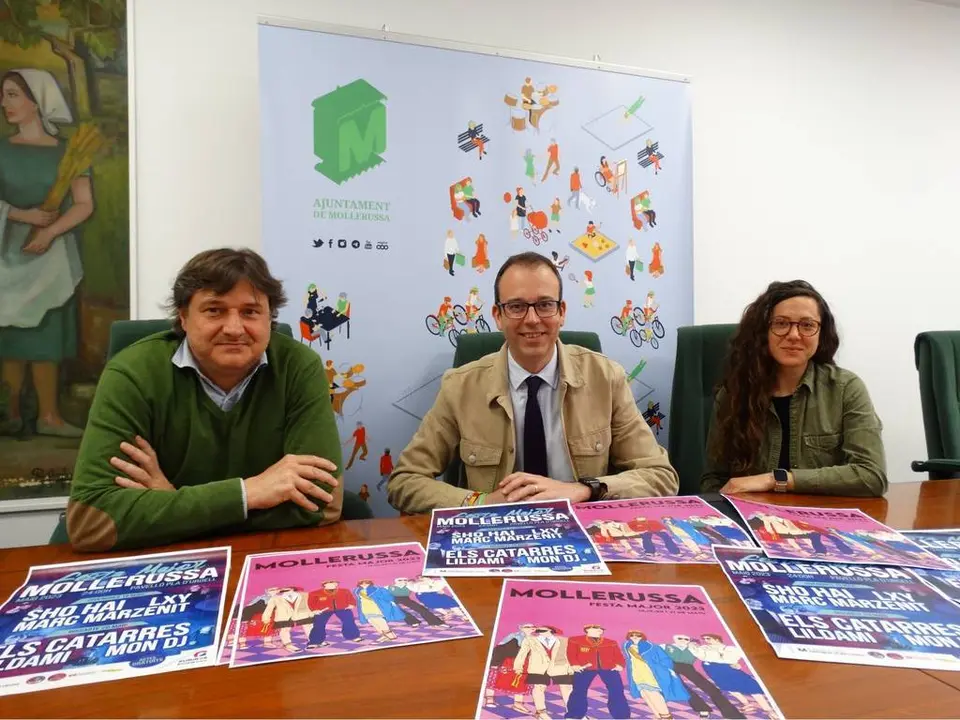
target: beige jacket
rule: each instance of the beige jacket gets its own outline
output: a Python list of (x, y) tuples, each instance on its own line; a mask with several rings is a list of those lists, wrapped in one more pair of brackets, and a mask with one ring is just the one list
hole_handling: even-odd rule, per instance
[(296, 601), (292, 604), (284, 597), (277, 595), (271, 597), (267, 602), (262, 618), (264, 623), (270, 622), (297, 621), (309, 618), (312, 614), (308, 606), (306, 593), (299, 592)]
[(543, 674), (553, 677), (571, 675), (572, 671), (567, 656), (568, 638), (559, 636), (550, 652), (535, 635), (525, 638), (514, 661), (514, 672), (524, 672), (524, 661), (528, 662), (526, 670), (528, 674)]
[[(388, 500), (395, 508), (408, 513), (423, 513), (437, 507), (458, 507), (473, 491), (492, 492), (499, 481), (516, 470), (515, 433), (508, 381), (506, 345), (499, 352), (445, 373), (435, 402), (399, 459), (388, 483)], [(580, 347), (558, 344), (559, 385), (557, 391), (570, 465), (578, 477), (596, 477), (608, 485), (608, 499), (675, 495), (679, 485), (678, 476), (638, 410), (622, 367), (604, 356)], [(456, 452), (464, 464), (468, 489), (459, 488), (437, 480), (453, 459)]]

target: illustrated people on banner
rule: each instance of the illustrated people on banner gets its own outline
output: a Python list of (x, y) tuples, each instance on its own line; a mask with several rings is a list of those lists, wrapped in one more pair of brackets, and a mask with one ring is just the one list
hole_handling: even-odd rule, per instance
[(570, 177), (570, 195), (567, 201), (567, 207), (574, 203), (576, 208), (580, 209), (580, 195), (582, 188), (582, 183), (579, 168), (575, 166)]
[(606, 189), (614, 193), (618, 193), (618, 180), (614, 172), (605, 156), (601, 156), (600, 161), (600, 171), (604, 179)]
[(583, 274), (584, 293), (583, 306), (587, 308), (593, 307), (595, 294), (596, 293), (593, 281), (593, 272), (587, 269)]
[(592, 239), (596, 237), (597, 229), (595, 224), (591, 219), (587, 224), (585, 231), (585, 234), (587, 237)]
[(357, 421), (355, 430), (343, 445), (345, 445), (353, 439), (354, 444), (352, 452), (345, 469), (349, 470), (352, 466), (359, 451), (360, 455), (359, 460), (362, 461), (366, 460), (368, 452), (365, 426), (361, 421)]
[(331, 645), (327, 640), (327, 625), (330, 619), (335, 617), (339, 620), (343, 639), (359, 643), (362, 639), (354, 617), (353, 611), (356, 606), (356, 599), (350, 591), (340, 588), (337, 580), (325, 580), (320, 589), (310, 592), (307, 597), (309, 609), (314, 613), (313, 623), (309, 636), (308, 650)]
[(669, 517), (662, 518), (665, 526), (670, 533), (693, 555), (694, 559), (707, 560), (711, 557), (710, 549), (711, 545), (710, 541), (705, 535), (701, 533), (686, 519)]
[(650, 194), (649, 190), (645, 190), (634, 198), (634, 215), (638, 218), (645, 218), (646, 223), (642, 225), (644, 230), (657, 226), (656, 213), (652, 208)]
[(568, 657), (574, 674), (572, 691), (568, 701), (566, 717), (580, 719), (586, 717), (587, 707), (587, 695), (594, 680), (599, 677), (607, 692), (607, 709), (611, 718), (629, 718), (631, 713), (625, 695), (621, 674), (626, 662), (620, 647), (615, 641), (603, 637), (604, 629), (601, 625), (592, 624), (583, 626), (584, 635), (571, 637), (568, 646)]
[(487, 153), (485, 149), (485, 141), (481, 133), (477, 128), (477, 123), (471, 120), (468, 124), (468, 133), (478, 153), (478, 159), (482, 160)]
[(472, 286), (465, 305), (465, 311), (468, 323), (472, 323), (483, 307), (483, 303), (479, 296), (479, 288), (476, 286)]
[(520, 219), (518, 213), (518, 209), (515, 207), (511, 209), (509, 225), (510, 231), (512, 236), (516, 236), (519, 231), (520, 227)]
[(555, 138), (551, 138), (550, 143), (547, 148), (548, 161), (542, 177), (541, 182), (545, 182), (546, 178), (552, 171), (554, 175), (560, 175), (559, 151), (559, 147)]
[(691, 691), (687, 681), (703, 691), (718, 710), (721, 717), (742, 720), (745, 716), (737, 709), (717, 686), (697, 670), (695, 664), (697, 659), (690, 647), (691, 639), (689, 635), (679, 634), (673, 636), (673, 643), (664, 645), (664, 649), (673, 662), (673, 668), (685, 683), (691, 699), (691, 707), (703, 717), (707, 717), (710, 712), (709, 706), (699, 698), (698, 694)]
[(560, 272), (564, 271), (566, 267), (569, 262), (569, 255), (565, 255), (562, 261), (559, 257), (559, 253), (555, 251), (551, 251), (552, 260), (554, 265)]
[(522, 228), (527, 226), (527, 199), (522, 187), (517, 187), (515, 199), (516, 205), (516, 213)]
[(506, 636), (492, 650), (489, 671), (484, 690), (484, 703), (487, 708), (496, 708), (495, 695), (499, 693), (512, 695), (513, 703), (504, 709), (513, 711), (522, 715), (532, 715), (533, 713), (525, 703), (525, 695), (529, 691), (527, 663), (523, 663), (518, 669), (514, 661), (526, 639), (532, 636), (538, 626), (531, 623), (523, 623), (518, 626), (518, 631)]
[[(635, 241), (630, 238), (625, 252), (627, 268), (627, 273), (629, 276), (631, 281), (635, 281), (635, 270), (639, 257)], [(642, 272), (642, 262), (640, 268)]]
[(690, 647), (694, 655), (700, 660), (707, 675), (721, 690), (732, 695), (739, 704), (742, 712), (748, 716), (758, 712), (764, 712), (769, 718), (777, 716), (755, 678), (741, 669), (739, 665), (744, 655), (738, 647), (724, 645), (720, 636), (713, 634), (704, 634), (702, 638), (703, 644), (691, 643)]
[(651, 323), (660, 306), (656, 303), (654, 291), (650, 290), (647, 294), (642, 312), (646, 323)]
[(689, 695), (672, 666), (672, 661), (663, 649), (649, 642), (643, 632), (632, 630), (627, 633), (622, 647), (626, 660), (626, 674), (629, 691), (633, 698), (642, 698), (655, 717), (662, 718), (670, 716), (670, 711), (666, 702), (688, 702)]
[(363, 502), (368, 502), (370, 495), (369, 488), (367, 483), (362, 483), (358, 492), (358, 495)]
[(525, 176), (529, 178), (530, 182), (535, 185), (536, 181), (535, 156), (530, 148), (527, 149), (523, 157), (525, 164)]
[(340, 315), (347, 317), (350, 315), (350, 304), (346, 292), (340, 292), (338, 296), (337, 303), (335, 307), (335, 312)]
[(480, 201), (476, 197), (471, 178), (467, 178), (465, 183), (462, 189), (464, 200), (470, 209), (471, 213), (473, 217), (478, 217), (483, 214), (480, 210)]
[(452, 312), (453, 308), (452, 299), (450, 296), (445, 296), (442, 303), (438, 309), (437, 313), (437, 317), (439, 325), (439, 331), (441, 335), (445, 332), (446, 328), (450, 326), (454, 322)]
[[(562, 206), (559, 197), (556, 197), (550, 207), (551, 215), (550, 213), (551, 231), (553, 230), (555, 226), (559, 225)], [(558, 234), (560, 231), (559, 227), (556, 227)]]
[(381, 478), (377, 485), (377, 490), (381, 491), (388, 481), (391, 474), (392, 474), (394, 466), (390, 448), (386, 448), (380, 458), (380, 476)]
[(646, 140), (646, 152), (649, 159), (655, 170), (655, 175), (658, 174), (661, 169), (660, 158), (654, 146), (655, 142), (651, 139)]
[(624, 306), (622, 307), (620, 315), (620, 323), (624, 336), (633, 324), (633, 305), (632, 300), (627, 299)]
[(307, 294), (305, 308), (314, 317), (318, 315), (321, 303), (326, 299), (318, 288), (315, 283), (309, 283), (307, 290)]
[(488, 242), (483, 233), (479, 233), (475, 243), (476, 247), (475, 253), (472, 259), (472, 267), (482, 274), (487, 269), (491, 266), (488, 255)]
[(79, 439), (83, 430), (63, 420), (59, 401), (61, 364), (78, 354), (79, 314), (76, 290), (84, 274), (78, 244), (81, 224), (94, 213), (94, 197), (89, 168), (94, 157), (77, 142), (60, 140), (58, 124), (73, 123), (72, 113), (52, 73), (33, 68), (10, 70), (0, 81), (4, 119), (18, 130), (10, 137), (0, 140), (0, 333), (0, 358), (3, 384), (7, 386), (6, 420), (0, 426), (0, 434), (19, 435), (26, 429), (20, 401), (28, 367), (37, 401), (36, 434)]
[(454, 269), (456, 264), (456, 257), (460, 251), (458, 243), (454, 235), (453, 230), (447, 230), (444, 246), (444, 253), (446, 261), (446, 267), (451, 277), (455, 275)]
[(662, 260), (662, 249), (659, 241), (652, 246), (652, 258), (649, 265), (649, 272), (654, 278), (658, 278), (664, 274), (664, 268)]
[(565, 708), (571, 695), (574, 676), (568, 658), (568, 640), (559, 629), (549, 625), (541, 625), (536, 628), (533, 634), (525, 637), (521, 643), (519, 651), (513, 662), (513, 669), (516, 674), (526, 673), (534, 704), (535, 716), (538, 720), (549, 717), (546, 705), (546, 688), (550, 685), (559, 686), (562, 702)]
[(722, 518), (711, 516), (689, 516), (688, 520), (695, 529), (709, 538), (712, 544), (742, 544), (744, 539), (736, 523), (728, 518)]
[(393, 595), (385, 588), (375, 585), (373, 581), (368, 579), (359, 580), (353, 592), (356, 599), (357, 615), (360, 624), (371, 626), (379, 635), (375, 642), (385, 642), (396, 640), (397, 636), (387, 623), (404, 621), (404, 614), (396, 604)]
[(308, 640), (308, 632), (306, 628), (312, 621), (313, 615), (307, 601), (307, 596), (302, 588), (293, 586), (268, 589), (269, 599), (263, 612), (262, 620), (266, 628), (278, 631), (282, 645), (288, 652), (293, 653), (299, 652), (299, 647), (293, 642), (292, 629), (299, 626), (304, 635), (304, 641)]
[(794, 520), (793, 523), (799, 529), (807, 533), (806, 537), (810, 540), (813, 550), (817, 553), (826, 554), (826, 547), (823, 540), (829, 540), (836, 550), (845, 555), (853, 555), (853, 551), (850, 546), (842, 539), (830, 533), (825, 529), (802, 520)]
[[(415, 627), (425, 622), (432, 627), (446, 627), (446, 623), (423, 604), (413, 597), (414, 593), (413, 583), (407, 578), (400, 577), (395, 579), (393, 584), (386, 588), (394, 598), (394, 602), (406, 612), (404, 622), (408, 625)], [(415, 617), (412, 613), (416, 613)]]

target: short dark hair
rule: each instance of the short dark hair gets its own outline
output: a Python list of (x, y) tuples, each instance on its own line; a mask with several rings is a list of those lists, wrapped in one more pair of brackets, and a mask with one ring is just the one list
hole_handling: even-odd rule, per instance
[(272, 276), (265, 260), (255, 251), (248, 249), (219, 248), (201, 252), (190, 259), (181, 269), (176, 278), (166, 309), (170, 312), (174, 331), (182, 338), (185, 334), (178, 312), (186, 309), (197, 291), (208, 290), (220, 295), (228, 293), (240, 282), (246, 280), (259, 292), (267, 297), (272, 323), (275, 328), (279, 311), (288, 301), (281, 282)]
[(532, 251), (528, 251), (510, 256), (499, 269), (494, 282), (494, 303), (499, 305), (500, 301), (499, 284), (504, 273), (511, 267), (517, 265), (533, 268), (539, 266), (543, 266), (549, 268), (558, 280), (559, 292), (558, 301), (562, 301), (563, 286), (562, 277), (556, 266), (550, 259), (543, 255)]

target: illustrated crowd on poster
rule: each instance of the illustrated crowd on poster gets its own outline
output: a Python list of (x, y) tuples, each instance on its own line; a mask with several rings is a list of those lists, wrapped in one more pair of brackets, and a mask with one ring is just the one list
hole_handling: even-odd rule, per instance
[(714, 563), (713, 545), (754, 546), (752, 541), (736, 522), (721, 513), (696, 496), (668, 498), (646, 498), (574, 505), (574, 510), (597, 546), (603, 559), (607, 561), (677, 563)]

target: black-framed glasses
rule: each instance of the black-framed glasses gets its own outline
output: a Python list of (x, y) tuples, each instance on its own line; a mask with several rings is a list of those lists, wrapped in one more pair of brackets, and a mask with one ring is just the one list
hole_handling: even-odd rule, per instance
[(786, 318), (779, 317), (772, 319), (769, 326), (772, 333), (779, 337), (784, 337), (788, 335), (795, 324), (801, 337), (813, 337), (820, 331), (821, 323), (815, 320), (809, 318), (798, 321), (792, 321)]
[(528, 313), (529, 308), (533, 307), (536, 313), (540, 318), (544, 318), (556, 316), (559, 310), (560, 304), (560, 300), (541, 300), (531, 303), (525, 301), (513, 300), (505, 303), (499, 303), (498, 305), (503, 313), (509, 318), (514, 319), (520, 319), (525, 318)]

